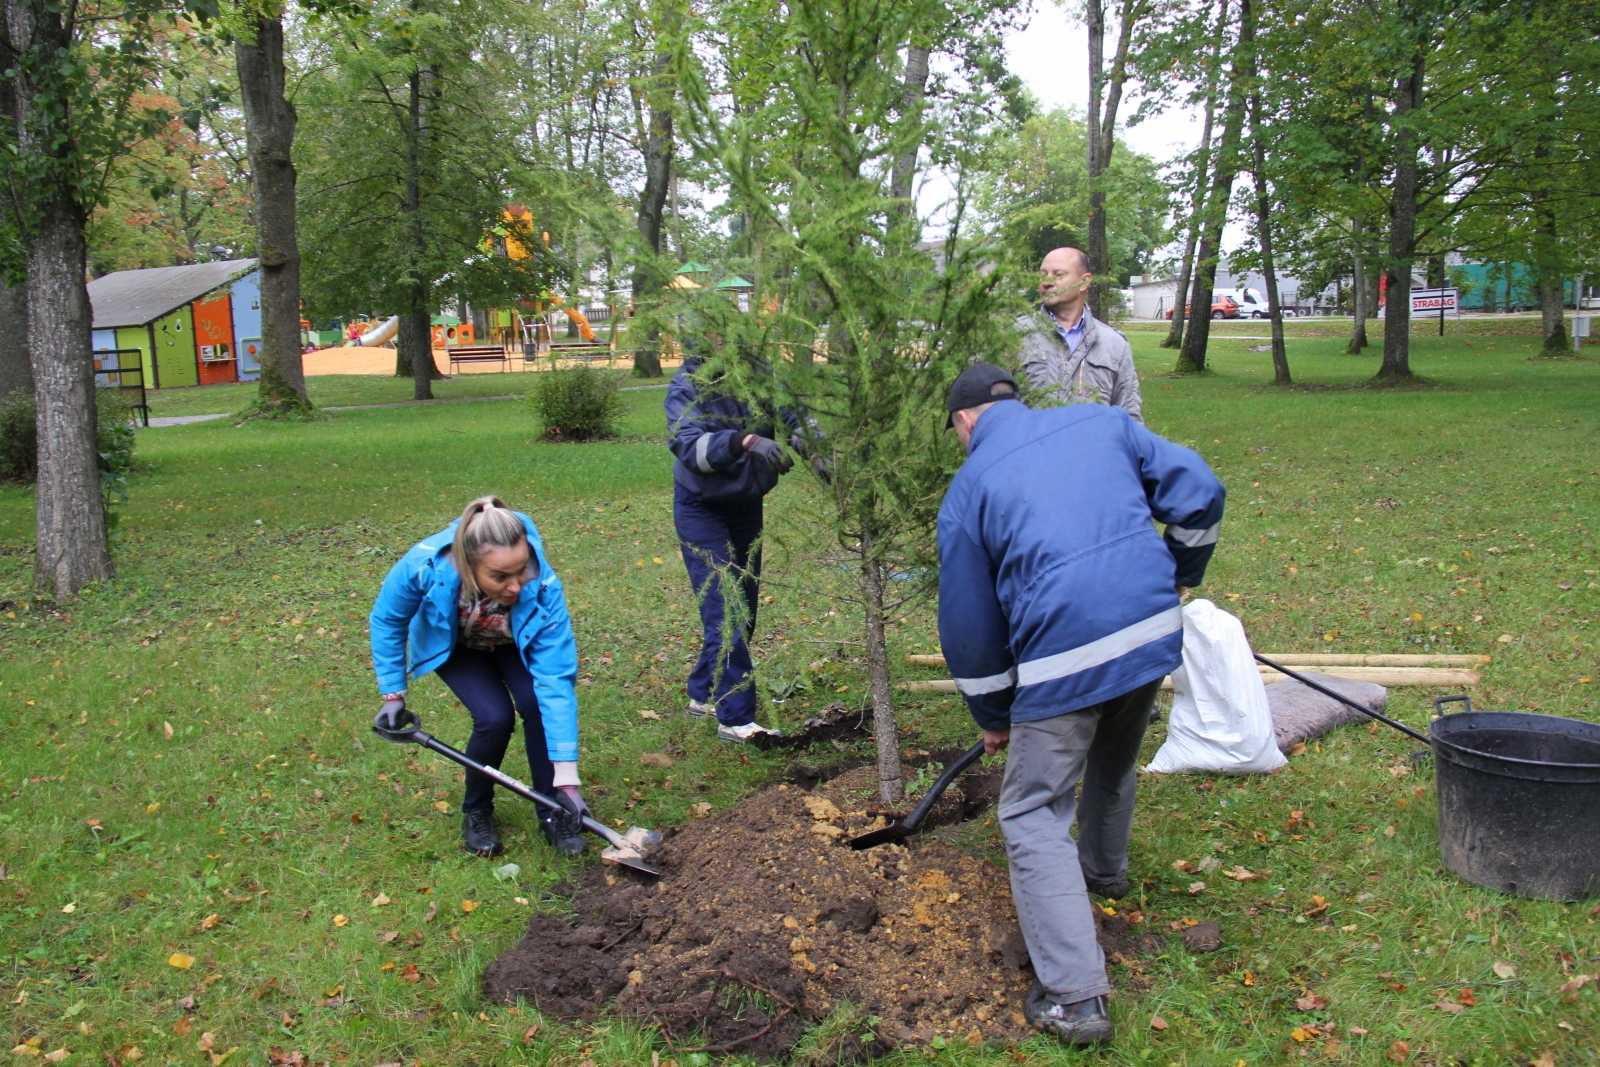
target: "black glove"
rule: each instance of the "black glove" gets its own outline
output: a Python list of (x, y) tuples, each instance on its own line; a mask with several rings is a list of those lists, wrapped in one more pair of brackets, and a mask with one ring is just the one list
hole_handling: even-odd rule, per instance
[(829, 457), (817, 456), (812, 459), (811, 465), (815, 474), (824, 484), (831, 485), (834, 465)]
[(778, 443), (770, 438), (758, 437), (746, 450), (748, 454), (766, 464), (769, 470), (781, 475), (789, 471), (793, 465), (793, 460), (786, 454)]
[(406, 712), (406, 703), (402, 700), (386, 700), (372, 722), (376, 728), (392, 731), (399, 731), (402, 727), (401, 716)]

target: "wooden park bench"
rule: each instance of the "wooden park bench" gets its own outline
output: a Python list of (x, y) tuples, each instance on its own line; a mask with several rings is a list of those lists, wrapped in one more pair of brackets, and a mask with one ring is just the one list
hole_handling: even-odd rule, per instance
[(503, 372), (509, 370), (512, 358), (505, 346), (497, 345), (462, 345), (451, 347), (449, 351), (450, 370), (454, 372), (458, 364), (496, 362), (501, 363)]

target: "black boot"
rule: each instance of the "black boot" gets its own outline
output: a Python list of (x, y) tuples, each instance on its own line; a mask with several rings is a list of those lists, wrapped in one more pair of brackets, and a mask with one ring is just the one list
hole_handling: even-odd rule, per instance
[(549, 844), (559, 851), (569, 855), (578, 855), (584, 852), (587, 846), (587, 841), (582, 835), (582, 824), (580, 815), (564, 809), (552, 812), (540, 811), (540, 825)]
[(481, 856), (493, 856), (503, 851), (504, 847), (496, 826), (492, 810), (471, 810), (463, 812), (463, 830), (464, 846), (468, 851)]
[(1025, 995), (1024, 1014), (1030, 1025), (1059, 1039), (1069, 1046), (1085, 1047), (1111, 1042), (1113, 1032), (1104, 995), (1071, 1004), (1063, 1005), (1050, 1000), (1039, 982), (1035, 981)]
[(1130, 884), (1125, 876), (1112, 883), (1102, 883), (1086, 877), (1085, 881), (1087, 890), (1091, 893), (1112, 900), (1119, 900), (1127, 896), (1130, 891)]

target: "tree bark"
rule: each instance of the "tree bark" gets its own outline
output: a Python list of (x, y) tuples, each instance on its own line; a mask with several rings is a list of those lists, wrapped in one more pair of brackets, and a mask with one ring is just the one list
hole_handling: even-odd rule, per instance
[(1253, 24), (1251, 0), (1240, 0), (1241, 39), (1229, 76), (1229, 94), (1213, 180), (1208, 194), (1191, 298), (1192, 313), (1183, 340), (1177, 367), (1179, 373), (1202, 373), (1205, 369), (1215, 277), (1233, 184), (1239, 170), (1239, 146), (1246, 109), (1246, 87), (1253, 79), (1253, 51), (1245, 45), (1243, 27)]
[[(930, 50), (927, 46), (913, 44), (908, 47), (903, 92), (902, 117), (916, 117), (919, 124), (928, 79)], [(915, 142), (895, 160), (892, 168), (890, 192), (894, 211), (903, 218), (915, 215), (914, 206), (911, 201), (922, 139), (920, 134)]]
[(1414, 260), (1418, 185), (1418, 140), (1411, 126), (1411, 115), (1421, 107), (1425, 65), (1425, 50), (1418, 46), (1414, 51), (1410, 73), (1399, 81), (1391, 116), (1395, 131), (1394, 179), (1390, 200), (1390, 233), (1386, 278), (1386, 301), (1383, 361), (1376, 378), (1386, 381), (1404, 381), (1413, 378), (1409, 363), (1411, 268)]
[(1164, 348), (1179, 349), (1182, 344), (1187, 313), (1185, 306), (1191, 282), (1197, 243), (1202, 222), (1210, 170), (1211, 144), (1214, 121), (1216, 92), (1222, 40), (1226, 25), (1228, 0), (1219, 0), (1217, 33), (1211, 56), (1212, 61), (1205, 98), (1203, 130), (1196, 157), (1194, 184), (1189, 213), (1189, 226), (1178, 276), (1168, 334), (1159, 345)]
[(1367, 300), (1366, 268), (1363, 243), (1365, 228), (1363, 220), (1358, 217), (1351, 220), (1353, 259), (1353, 277), (1354, 319), (1351, 338), (1343, 354), (1359, 355), (1369, 343), (1366, 326), (1370, 311)]
[(270, 412), (310, 407), (304, 381), (300, 325), (300, 267), (296, 223), (296, 173), (291, 153), (298, 116), (287, 98), (282, 18), (255, 18), (249, 41), (242, 34), (236, 41), (236, 59), (246, 130), (254, 199), (262, 313), (262, 346), (260, 355), (259, 402)]
[[(1253, 166), (1256, 197), (1256, 211), (1262, 270), (1269, 307), (1271, 330), (1271, 349), (1275, 384), (1286, 385), (1293, 383), (1286, 353), (1282, 314), (1275, 266), (1269, 184), (1266, 171), (1265, 131), (1261, 127), (1260, 85), (1252, 84), (1249, 107), (1253, 147)], [(1254, 23), (1248, 21), (1241, 31), (1242, 39), (1247, 33), (1253, 49)]]
[[(646, 299), (654, 299), (667, 281), (660, 267), (665, 209), (670, 186), (674, 152), (673, 101), (675, 95), (669, 81), (672, 57), (663, 50), (655, 58), (652, 82), (648, 91), (648, 121), (644, 126), (642, 142), (645, 183), (641, 194), (637, 222), (642, 254), (631, 279), (634, 308), (641, 308)], [(658, 329), (651, 328), (642, 343), (634, 342), (633, 374), (638, 377), (657, 378), (662, 376)]]
[(408, 310), (401, 320), (402, 334), (407, 336), (404, 354), (396, 357), (407, 361), (414, 384), (414, 400), (432, 400), (431, 381), (440, 375), (434, 363), (432, 352), (430, 307), (431, 279), (424, 276), (422, 263), (426, 237), (422, 212), (421, 193), (428, 142), (427, 112), (433, 71), (418, 69), (408, 75), (408, 110), (405, 151), (405, 186), (402, 210), (407, 216), (414, 257), (410, 269)]
[(17, 390), (32, 395), (35, 391), (29, 344), (29, 307), (26, 278), (19, 286), (7, 286), (0, 280), (0, 399)]
[(1563, 280), (1559, 277), (1554, 277), (1542, 272), (1537, 285), (1541, 311), (1543, 342), (1541, 354), (1547, 356), (1559, 356), (1569, 354), (1571, 343), (1565, 323), (1563, 296)]
[(868, 679), (873, 712), (880, 800), (886, 804), (896, 804), (904, 798), (904, 783), (888, 662), (886, 635), (882, 568), (872, 554), (874, 541), (870, 531), (864, 531), (861, 540), (861, 554), (865, 599), (865, 638)]

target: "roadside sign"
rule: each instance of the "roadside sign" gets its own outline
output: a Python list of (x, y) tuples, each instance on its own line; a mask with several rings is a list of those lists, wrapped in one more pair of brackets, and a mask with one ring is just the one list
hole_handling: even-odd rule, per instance
[(1434, 313), (1445, 312), (1458, 313), (1459, 289), (1455, 287), (1439, 289), (1411, 289), (1412, 316), (1424, 313)]

